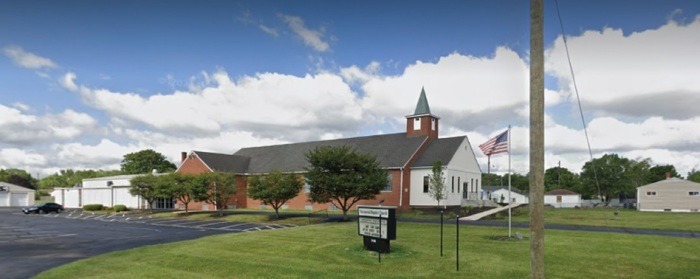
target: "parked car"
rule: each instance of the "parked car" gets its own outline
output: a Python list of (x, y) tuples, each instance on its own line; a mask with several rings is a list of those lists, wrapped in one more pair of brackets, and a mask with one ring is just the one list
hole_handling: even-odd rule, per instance
[(41, 203), (35, 204), (31, 206), (23, 208), (22, 211), (26, 214), (32, 213), (36, 213), (43, 214), (51, 212), (61, 213), (64, 209), (62, 205), (56, 203), (48, 202), (46, 203)]

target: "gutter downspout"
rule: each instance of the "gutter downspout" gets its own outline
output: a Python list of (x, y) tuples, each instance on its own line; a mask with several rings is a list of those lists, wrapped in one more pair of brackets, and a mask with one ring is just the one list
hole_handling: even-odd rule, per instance
[(403, 187), (403, 168), (404, 167), (400, 168), (400, 187), (399, 191), (400, 191), (399, 207), (403, 206), (402, 205)]

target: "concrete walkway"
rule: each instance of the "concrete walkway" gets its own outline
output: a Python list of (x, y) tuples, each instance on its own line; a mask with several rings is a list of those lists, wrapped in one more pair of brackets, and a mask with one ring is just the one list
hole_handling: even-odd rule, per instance
[(484, 217), (494, 214), (501, 211), (506, 210), (509, 208), (513, 208), (517, 207), (521, 204), (519, 203), (513, 203), (506, 206), (499, 207), (486, 211), (478, 213), (473, 215), (467, 216), (460, 218), (460, 221), (475, 221), (479, 220)]

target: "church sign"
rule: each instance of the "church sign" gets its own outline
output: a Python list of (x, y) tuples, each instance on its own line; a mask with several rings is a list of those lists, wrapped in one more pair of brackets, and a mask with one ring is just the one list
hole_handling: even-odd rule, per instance
[(368, 250), (380, 252), (384, 253), (388, 253), (390, 249), (390, 240), (396, 240), (396, 220), (395, 215), (396, 207), (384, 206), (358, 206), (358, 235), (363, 236), (364, 245)]

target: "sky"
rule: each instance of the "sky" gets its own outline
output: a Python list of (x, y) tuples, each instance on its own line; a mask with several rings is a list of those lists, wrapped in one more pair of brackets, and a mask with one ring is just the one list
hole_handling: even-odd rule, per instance
[[(440, 137), (468, 136), (483, 172), (487, 172), (487, 159), (477, 146), (512, 126), (512, 171), (523, 174), (529, 170), (529, 1), (515, 0), (491, 1), (281, 1), (28, 1), (0, 1), (0, 168), (23, 168), (39, 178), (64, 169), (118, 169), (124, 154), (154, 148), (177, 165), (181, 152), (195, 150), (230, 154), (245, 147), (405, 132), (405, 115), (413, 114), (421, 89), (425, 89), (432, 113), (440, 117)], [(562, 0), (558, 3), (545, 0), (545, 168), (560, 165), (577, 173), (590, 158), (584, 129), (586, 125), (593, 157), (612, 152), (631, 159), (651, 158), (653, 164), (673, 164), (682, 176), (700, 167), (700, 18), (700, 1), (582, 1)], [(508, 172), (508, 154), (491, 156), (491, 172)], [(574, 75), (572, 79), (563, 38), (567, 41)], [(575, 88), (583, 111), (582, 121)]]

